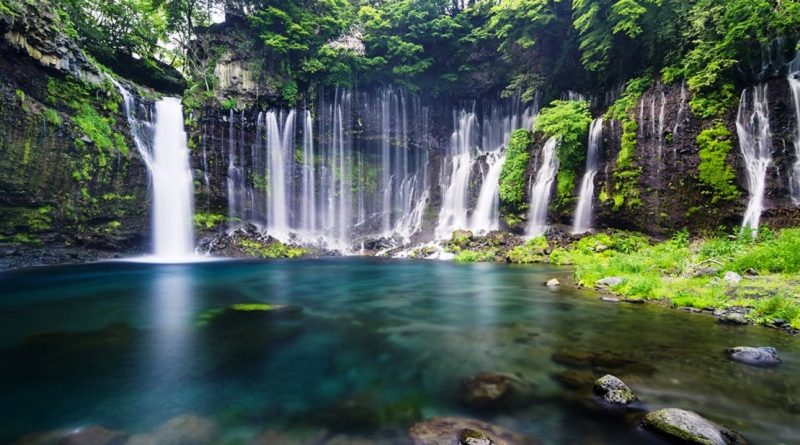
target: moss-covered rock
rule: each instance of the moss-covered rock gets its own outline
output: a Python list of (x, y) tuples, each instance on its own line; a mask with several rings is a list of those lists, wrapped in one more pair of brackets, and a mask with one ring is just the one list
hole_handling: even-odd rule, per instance
[(747, 443), (741, 435), (706, 419), (694, 412), (675, 408), (665, 408), (647, 414), (642, 421), (643, 426), (647, 429), (658, 433), (680, 443), (706, 445), (738, 445)]

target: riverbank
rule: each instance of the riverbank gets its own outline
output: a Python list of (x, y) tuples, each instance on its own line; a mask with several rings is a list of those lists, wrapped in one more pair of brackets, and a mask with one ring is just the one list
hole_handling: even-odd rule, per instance
[(560, 236), (536, 238), (514, 248), (500, 259), (486, 249), (455, 252), (455, 259), (463, 261), (499, 260), (514, 263), (547, 263), (573, 266), (575, 285), (592, 288), (611, 295), (605, 299), (610, 302), (620, 300), (657, 302), (692, 312), (706, 311), (715, 314), (722, 321), (735, 324), (759, 324), (786, 329), (796, 333), (800, 326), (800, 229), (786, 229), (774, 231), (764, 227), (755, 237), (750, 234), (716, 234), (701, 238), (693, 238), (681, 231), (670, 239), (657, 242), (637, 233), (618, 231), (596, 233), (577, 239), (571, 239)]

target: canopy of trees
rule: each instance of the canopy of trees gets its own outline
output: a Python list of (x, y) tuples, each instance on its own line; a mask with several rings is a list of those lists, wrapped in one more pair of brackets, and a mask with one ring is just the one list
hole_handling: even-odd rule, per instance
[(552, 97), (569, 88), (591, 93), (616, 87), (635, 77), (663, 75), (667, 82), (685, 81), (698, 97), (693, 105), (698, 113), (712, 115), (730, 104), (735, 84), (749, 82), (763, 75), (762, 50), (780, 38), (787, 43), (773, 56), (780, 60), (792, 52), (800, 35), (800, 2), (794, 0), (268, 0), (56, 0), (89, 51), (107, 58), (115, 54), (131, 54), (144, 59), (159, 59), (182, 69), (191, 78), (191, 45), (197, 31), (209, 23), (213, 11), (225, 11), (229, 17), (240, 16), (243, 26), (249, 27), (263, 64), (303, 87), (318, 85), (351, 86), (355, 83), (394, 82), (435, 94), (466, 96), (495, 91), (521, 91), (524, 98), (532, 98), (535, 90), (543, 90)]

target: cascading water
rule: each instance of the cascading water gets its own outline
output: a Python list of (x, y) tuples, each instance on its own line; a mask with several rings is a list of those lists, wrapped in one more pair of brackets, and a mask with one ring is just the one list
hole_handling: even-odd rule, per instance
[(448, 182), (444, 184), (442, 206), (436, 231), (436, 238), (447, 238), (454, 230), (468, 228), (468, 206), (469, 180), (472, 168), (472, 152), (476, 149), (477, 119), (476, 114), (471, 111), (462, 110), (454, 116), (454, 129), (448, 150), (449, 164), (443, 163), (442, 178), (449, 178)]
[(766, 176), (767, 170), (772, 161), (771, 157), (772, 141), (770, 129), (767, 96), (767, 84), (753, 87), (751, 100), (748, 100), (748, 90), (743, 91), (737, 117), (737, 130), (741, 151), (744, 158), (749, 195), (749, 200), (743, 220), (742, 227), (751, 229), (755, 232), (758, 228), (763, 207), (763, 203), (766, 186)]
[(193, 183), (189, 160), (189, 153), (186, 134), (184, 130), (184, 118), (180, 98), (164, 98), (155, 103), (155, 122), (142, 122), (136, 115), (136, 101), (127, 89), (115, 82), (124, 99), (123, 105), (135, 144), (146, 165), (152, 181), (153, 207), (152, 228), (155, 260), (163, 262), (176, 262), (192, 260), (194, 255), (193, 212)]
[(589, 135), (586, 169), (581, 185), (579, 199), (576, 209), (573, 227), (573, 233), (578, 234), (590, 231), (592, 227), (592, 217), (594, 194), (594, 180), (599, 167), (600, 153), (602, 141), (603, 122), (603, 118), (598, 118), (591, 123)]
[(483, 184), (471, 219), (470, 229), (478, 233), (491, 231), (499, 229), (499, 180), (503, 165), (506, 157), (504, 152), (490, 152), (485, 155), (485, 159), (488, 166), (488, 170), (483, 180)]
[[(443, 164), (440, 181), (443, 192), (443, 205), (441, 209), (435, 235), (439, 239), (448, 238), (455, 229), (468, 229), (477, 233), (484, 233), (499, 228), (499, 178), (505, 158), (504, 150), (508, 147), (513, 131), (522, 128), (530, 130), (533, 118), (538, 111), (538, 94), (532, 106), (525, 108), (518, 95), (506, 101), (489, 101), (483, 104), (482, 120), (480, 120), (473, 104), (469, 110), (463, 108), (454, 114), (454, 130), (448, 152), (447, 161)], [(475, 206), (470, 213), (472, 174), (479, 162), (486, 165), (486, 172), (481, 176)]]
[(290, 204), (290, 198), (288, 194), (291, 189), (292, 170), (294, 149), (294, 125), (295, 111), (291, 110), (284, 116), (273, 111), (266, 112), (267, 171), (264, 172), (268, 184), (267, 197), (267, 231), (280, 239), (284, 239), (289, 236), (290, 228), (289, 218)]
[(530, 192), (530, 207), (528, 220), (527, 235), (531, 237), (539, 236), (545, 233), (547, 229), (547, 215), (551, 194), (552, 186), (555, 181), (559, 166), (559, 161), (557, 155), (557, 151), (560, 141), (556, 138), (550, 138), (543, 147), (542, 154), (542, 164), (538, 171)]
[(790, 188), (791, 196), (795, 205), (800, 206), (800, 53), (790, 67), (790, 72), (788, 79), (795, 109), (795, 135), (794, 139), (795, 159), (790, 177)]

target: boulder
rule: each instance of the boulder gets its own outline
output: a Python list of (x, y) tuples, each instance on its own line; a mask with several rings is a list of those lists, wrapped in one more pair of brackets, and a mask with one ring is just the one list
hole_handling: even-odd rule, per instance
[(546, 286), (549, 287), (556, 287), (560, 285), (561, 284), (558, 279), (554, 278), (552, 278), (546, 282)]
[(474, 419), (451, 417), (435, 417), (423, 422), (414, 424), (409, 431), (409, 437), (413, 445), (534, 445), (539, 443), (531, 438), (527, 437), (493, 424)]
[(708, 445), (738, 445), (747, 443), (739, 434), (706, 419), (694, 412), (675, 408), (665, 408), (647, 414), (642, 421), (643, 427), (680, 443)]
[(623, 277), (607, 277), (602, 279), (595, 282), (595, 287), (599, 289), (607, 289), (619, 285), (623, 282)]
[(503, 373), (483, 372), (465, 379), (461, 382), (459, 395), (460, 401), (465, 405), (477, 409), (494, 409), (511, 406), (521, 401), (530, 391), (530, 385), (518, 376), (511, 374)]
[(607, 374), (595, 381), (593, 387), (593, 393), (606, 403), (615, 406), (626, 406), (635, 401), (636, 399), (631, 389), (621, 380), (613, 375)]
[(743, 280), (742, 276), (735, 272), (729, 271), (725, 273), (722, 280), (731, 285), (737, 285)]
[(702, 267), (694, 271), (693, 277), (704, 277), (717, 276), (721, 269), (714, 267)]
[(776, 366), (782, 363), (777, 354), (777, 351), (771, 347), (746, 347), (740, 346), (727, 349), (727, 352), (734, 361), (753, 366), (764, 367), (769, 367)]
[(620, 299), (615, 297), (611, 297), (605, 296), (606, 297), (601, 297), (601, 301), (605, 302), (614, 303), (618, 303), (621, 301)]
[(744, 325), (749, 324), (749, 322), (744, 314), (736, 312), (728, 312), (721, 315), (718, 322), (725, 324), (738, 325)]

